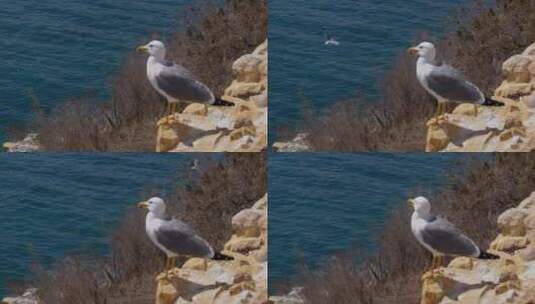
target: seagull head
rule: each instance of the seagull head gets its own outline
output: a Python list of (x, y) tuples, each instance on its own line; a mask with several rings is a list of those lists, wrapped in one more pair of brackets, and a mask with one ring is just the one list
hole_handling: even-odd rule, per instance
[(428, 42), (423, 42), (418, 45), (414, 47), (409, 48), (407, 51), (412, 55), (417, 55), (418, 57), (427, 59), (429, 61), (434, 61), (436, 56), (436, 49), (434, 45), (432, 43)]
[(161, 217), (165, 215), (165, 209), (166, 207), (164, 202), (161, 198), (157, 197), (153, 197), (146, 201), (143, 201), (138, 204), (138, 207), (141, 208), (149, 210), (150, 213), (152, 213), (158, 217)]
[(412, 207), (414, 209), (416, 213), (422, 217), (426, 217), (429, 216), (431, 209), (431, 205), (428, 199), (422, 196), (411, 199), (410, 198), (407, 202), (411, 208)]
[(136, 50), (137, 52), (142, 53), (146, 53), (154, 57), (159, 60), (165, 60), (166, 50), (165, 46), (162, 41), (154, 40), (145, 45), (139, 46)]

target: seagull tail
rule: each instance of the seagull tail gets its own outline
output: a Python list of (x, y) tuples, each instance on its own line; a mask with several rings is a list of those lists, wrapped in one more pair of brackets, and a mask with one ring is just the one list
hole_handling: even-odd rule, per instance
[(221, 260), (225, 261), (234, 260), (234, 258), (230, 256), (226, 255), (223, 254), (219, 252), (215, 252), (213, 258), (212, 256), (212, 260)]
[(232, 102), (224, 100), (219, 98), (215, 98), (213, 105), (216, 106), (233, 106), (236, 105)]
[(500, 257), (496, 255), (483, 251), (481, 251), (480, 255), (476, 258), (481, 259), (499, 259)]
[(490, 98), (485, 97), (485, 100), (482, 105), (487, 106), (503, 106), (506, 105), (502, 102), (494, 100)]

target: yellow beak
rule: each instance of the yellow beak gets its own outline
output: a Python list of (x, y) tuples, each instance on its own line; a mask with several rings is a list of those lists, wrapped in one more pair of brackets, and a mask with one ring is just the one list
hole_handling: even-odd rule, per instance
[(407, 203), (410, 208), (414, 208), (414, 204), (412, 199), (408, 199), (410, 200), (407, 200)]
[(138, 208), (143, 209), (147, 209), (148, 207), (148, 203), (145, 201), (143, 201), (137, 204)]
[(416, 47), (412, 47), (408, 49), (407, 50), (407, 51), (409, 54), (414, 56), (415, 55), (418, 53), (418, 49)]
[(144, 46), (140, 46), (136, 48), (136, 51), (139, 53), (145, 53), (148, 49), (147, 47), (143, 45)]

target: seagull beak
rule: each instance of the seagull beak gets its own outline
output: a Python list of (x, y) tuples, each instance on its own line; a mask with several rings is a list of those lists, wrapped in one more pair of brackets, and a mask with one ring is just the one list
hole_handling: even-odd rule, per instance
[(408, 199), (410, 200), (407, 200), (407, 203), (410, 208), (414, 208), (414, 204), (412, 199)]
[(417, 54), (418, 53), (418, 49), (416, 47), (412, 47), (408, 49), (407, 50), (408, 54), (412, 55), (413, 56)]
[(136, 51), (139, 53), (143, 53), (147, 52), (148, 48), (144, 45), (142, 46), (137, 47)]
[(148, 203), (145, 201), (143, 201), (137, 204), (138, 208), (143, 209), (147, 209), (148, 207)]

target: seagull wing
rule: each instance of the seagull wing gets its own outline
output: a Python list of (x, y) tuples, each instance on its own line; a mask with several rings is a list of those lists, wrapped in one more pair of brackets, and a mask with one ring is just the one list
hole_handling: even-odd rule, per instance
[(214, 102), (214, 96), (210, 89), (200, 82), (195, 79), (191, 73), (184, 67), (176, 64), (172, 66), (164, 65), (159, 73), (155, 77), (158, 87), (168, 95), (176, 99), (191, 102), (207, 103), (210, 104)]
[(209, 243), (195, 233), (195, 232), (188, 224), (176, 219), (164, 222), (155, 232), (156, 240), (168, 250), (180, 255), (211, 258), (213, 256), (214, 252)]
[(443, 66), (434, 67), (431, 72), (427, 77), (427, 84), (430, 90), (434, 91), (438, 95), (443, 98), (450, 101), (459, 102), (478, 103), (480, 104), (484, 102), (485, 98), (481, 91), (473, 84), (466, 80), (464, 78), (460, 72), (452, 67), (447, 65), (441, 65)]
[(424, 229), (422, 229), (421, 233), (423, 241), (436, 251), (449, 255), (464, 256), (477, 256), (480, 254), (480, 250), (476, 244), (471, 239), (466, 236), (451, 223), (445, 219), (438, 216), (436, 219), (425, 225)]

